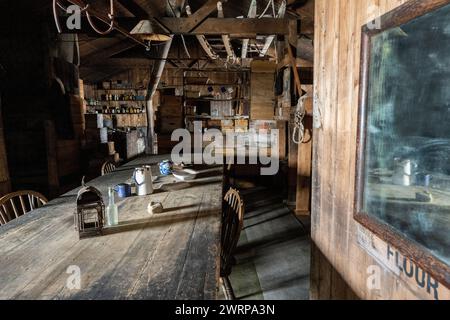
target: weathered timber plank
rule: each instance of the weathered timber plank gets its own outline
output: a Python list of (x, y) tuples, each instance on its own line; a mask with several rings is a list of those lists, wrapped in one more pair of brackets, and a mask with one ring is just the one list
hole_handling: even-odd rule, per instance
[[(145, 197), (133, 197), (118, 201), (121, 223), (116, 227), (105, 231), (105, 236), (79, 241), (73, 226), (73, 212), (75, 208), (75, 190), (26, 215), (0, 228), (1, 255), (0, 266), (0, 293), (0, 299), (136, 299), (216, 299), (218, 267), (222, 186), (222, 173), (218, 170), (217, 175), (187, 183), (177, 183), (173, 177), (158, 178), (154, 186), (161, 186), (153, 195)], [(144, 164), (155, 164), (167, 157), (144, 157), (120, 168), (113, 174), (101, 177), (89, 183), (106, 195), (108, 187), (129, 179), (135, 167)], [(67, 271), (69, 266), (79, 266), (81, 273), (81, 290), (70, 290), (66, 284), (70, 275)], [(161, 201), (166, 211), (162, 214), (150, 216), (146, 211), (149, 201)], [(152, 172), (157, 175), (157, 169), (155, 165)]]

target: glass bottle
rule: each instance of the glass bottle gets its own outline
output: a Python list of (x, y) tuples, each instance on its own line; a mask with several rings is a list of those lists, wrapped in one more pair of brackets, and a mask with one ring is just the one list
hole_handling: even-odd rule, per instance
[(107, 226), (114, 226), (118, 225), (118, 208), (116, 204), (115, 205), (114, 194), (114, 189), (109, 187), (108, 191), (109, 197), (109, 201), (108, 205), (106, 209), (106, 218)]

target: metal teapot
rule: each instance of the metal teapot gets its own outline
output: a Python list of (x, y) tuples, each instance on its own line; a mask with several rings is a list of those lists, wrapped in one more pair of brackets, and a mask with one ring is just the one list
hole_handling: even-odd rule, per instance
[(154, 190), (153, 189), (152, 175), (151, 166), (145, 166), (137, 168), (136, 168), (133, 174), (133, 178), (132, 179), (136, 186), (136, 194), (139, 196), (143, 196), (152, 194)]

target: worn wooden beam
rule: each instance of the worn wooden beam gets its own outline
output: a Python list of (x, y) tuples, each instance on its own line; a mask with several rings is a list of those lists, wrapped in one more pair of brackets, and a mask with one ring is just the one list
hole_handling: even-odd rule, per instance
[[(81, 17), (81, 29), (77, 29), (71, 30), (67, 28), (66, 24), (64, 19), (68, 17), (60, 16), (59, 18), (61, 22), (62, 33), (67, 33), (74, 34), (72, 33), (81, 34), (85, 34), (91, 37), (99, 38), (99, 34), (94, 31), (90, 26), (86, 17), (85, 16)], [(140, 19), (135, 17), (116, 17), (115, 20), (115, 24), (120, 27), (124, 30), (131, 30), (139, 23)], [(111, 38), (115, 37), (120, 36), (121, 33), (114, 29), (111, 33), (102, 36), (102, 38)]]
[[(130, 34), (129, 31), (120, 26), (115, 23), (114, 24), (114, 28), (115, 30), (136, 43), (144, 46), (148, 46), (142, 40), (135, 36)], [(106, 15), (96, 10), (89, 8), (88, 10), (89, 14), (97, 19), (102, 21), (107, 24), (110, 23), (111, 19)], [(79, 6), (80, 8), (84, 8), (86, 7), (86, 3), (82, 0), (68, 0), (69, 3)]]
[[(216, 53), (209, 43), (204, 35), (197, 35), (196, 37), (201, 46), (206, 53), (210, 59), (215, 60), (219, 58), (218, 54)], [(188, 4), (186, 7), (186, 12), (188, 16), (192, 16), (192, 12), (190, 7)]]
[[(247, 17), (250, 18), (256, 18), (257, 12), (257, 4), (256, 0), (252, 0)], [(247, 39), (244, 39), (242, 44), (241, 57), (242, 59), (246, 59), (247, 57), (249, 42), (251, 40)]]
[(86, 64), (88, 65), (83, 64), (80, 68), (92, 69), (111, 68), (118, 67), (139, 68), (143, 68), (147, 67), (152, 66), (154, 62), (173, 60), (180, 61), (185, 61), (186, 63), (190, 63), (194, 60), (195, 61), (209, 61), (210, 59), (206, 57), (204, 58), (179, 58), (169, 57), (166, 59), (160, 57), (158, 58), (141, 59), (129, 58), (110, 58), (103, 62), (95, 64)]
[(145, 19), (149, 17), (149, 13), (139, 5), (133, 0), (117, 0), (119, 4), (136, 17), (140, 19)]
[[(272, 35), (268, 37), (267, 36), (263, 49), (261, 50), (260, 57), (265, 57), (271, 45), (275, 39), (277, 37), (274, 35)], [(276, 19), (277, 18), (279, 19), (284, 18), (286, 11), (286, 3), (287, 2), (283, 1), (280, 6), (277, 15)]]
[[(212, 13), (217, 10), (217, 5), (218, 1), (216, 0), (208, 0), (204, 5), (193, 14), (187, 18), (184, 18), (184, 24), (183, 26), (188, 32), (191, 31), (198, 26)], [(223, 0), (220, 2), (224, 3), (228, 1), (229, 0)]]
[[(225, 34), (222, 35), (222, 40), (224, 44), (227, 54), (228, 60), (231, 61), (235, 61), (236, 57), (229, 35)], [(219, 19), (224, 19), (224, 15), (222, 3), (223, 2), (217, 2), (218, 16)]]
[(128, 41), (121, 41), (114, 45), (101, 50), (95, 52), (89, 55), (82, 58), (82, 62), (83, 66), (94, 66), (102, 63), (106, 60), (114, 55), (122, 52), (129, 49), (136, 47), (136, 44)]
[(259, 19), (246, 18), (242, 19), (236, 18), (208, 18), (196, 28), (191, 30), (189, 27), (187, 18), (160, 18), (158, 21), (174, 34), (193, 35), (221, 35), (226, 34), (233, 38), (254, 38), (258, 35), (283, 35), (288, 34), (289, 19), (285, 19), (263, 18)]

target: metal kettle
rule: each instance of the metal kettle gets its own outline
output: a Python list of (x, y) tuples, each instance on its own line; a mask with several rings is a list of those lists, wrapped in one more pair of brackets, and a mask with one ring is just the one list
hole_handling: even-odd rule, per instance
[(394, 184), (398, 185), (407, 186), (411, 186), (415, 184), (415, 175), (417, 171), (418, 165), (414, 160), (397, 158), (395, 161), (394, 180)]
[(137, 168), (136, 168), (133, 174), (133, 182), (135, 183), (136, 187), (136, 193), (138, 196), (142, 196), (149, 195), (153, 193), (153, 188), (152, 175), (151, 166), (145, 166)]

